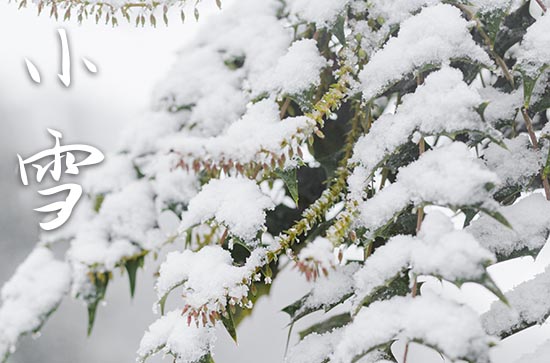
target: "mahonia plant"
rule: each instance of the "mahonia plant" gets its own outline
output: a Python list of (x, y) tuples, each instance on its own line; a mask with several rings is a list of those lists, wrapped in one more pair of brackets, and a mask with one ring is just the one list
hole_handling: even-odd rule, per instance
[[(0, 315), (0, 360), (5, 361), (22, 335), (38, 331), (66, 294), (83, 301), (88, 305), (89, 330), (115, 270), (126, 269), (133, 295), (138, 268), (154, 263), (164, 249), (172, 250), (160, 264), (156, 285), (158, 318), (144, 334), (137, 354), (140, 362), (157, 353), (171, 354), (178, 363), (211, 362), (216, 331), (225, 328), (236, 341), (236, 328), (276, 277), (284, 262), (290, 262), (312, 285), (300, 300), (284, 308), (292, 324), (313, 312), (325, 311), (325, 319), (300, 333), (300, 341), (287, 352), (286, 363), (398, 362), (391, 349), (395, 340), (407, 341), (403, 361), (412, 342), (432, 348), (451, 361), (489, 362), (491, 350), (500, 340), (544, 321), (550, 314), (550, 273), (549, 269), (504, 295), (486, 270), (497, 263), (524, 256), (538, 256), (550, 234), (550, 127), (547, 110), (550, 106), (550, 15), (543, 0), (238, 0), (215, 17), (181, 52), (172, 69), (156, 89), (153, 109), (128, 129), (119, 151), (108, 156), (104, 165), (84, 181), (87, 197), (64, 230), (44, 235), (36, 248), (2, 289)], [(468, 306), (423, 287), (433, 279), (456, 285), (475, 282), (494, 294), (496, 302), (481, 316)], [(73, 10), (83, 14), (113, 14), (133, 7), (165, 9), (182, 1), (94, 3), (71, 0), (40, 0), (37, 6)], [(55, 259), (49, 248), (59, 241), (71, 241), (63, 262)], [(536, 352), (517, 363), (536, 361)], [(327, 313), (338, 306), (342, 314)]]

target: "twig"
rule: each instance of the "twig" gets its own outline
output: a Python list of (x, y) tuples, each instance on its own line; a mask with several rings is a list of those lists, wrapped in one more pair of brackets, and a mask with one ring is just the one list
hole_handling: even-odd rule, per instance
[(484, 30), (480, 20), (476, 17), (474, 13), (465, 6), (461, 4), (455, 5), (464, 12), (467, 16), (469, 20), (475, 21), (477, 29), (480, 35), (483, 39), (486, 45), (489, 49), (489, 52), (503, 72), (504, 76), (512, 86), (515, 89), (515, 83), (514, 79), (509, 70), (504, 60), (494, 51), (492, 42), (490, 38)]
[(279, 115), (281, 120), (283, 119), (286, 114), (287, 111), (290, 104), (291, 100), (289, 97), (287, 97), (284, 102), (282, 106), (280, 111), (280, 115)]
[(543, 11), (543, 13), (546, 13), (547, 9), (546, 5), (544, 4), (542, 0), (535, 0), (539, 6), (540, 6)]
[[(521, 112), (523, 116), (529, 136), (534, 149), (537, 151), (540, 149), (538, 141), (532, 125), (532, 121), (525, 107), (522, 107)], [(550, 201), (550, 184), (543, 170), (541, 173), (541, 178), (542, 182), (545, 192), (546, 199)]]
[[(418, 207), (417, 214), (416, 233), (418, 236), (424, 216), (424, 211), (423, 207)], [(415, 275), (413, 279), (413, 285), (411, 289), (411, 295), (414, 299), (418, 293), (418, 289), (417, 276)], [(425, 141), (423, 136), (418, 143), (419, 153), (419, 158), (425, 151)], [(408, 355), (410, 343), (410, 341), (407, 341), (405, 348), (403, 359), (403, 363), (407, 362)], [(420, 86), (424, 81), (423, 77), (420, 72), (417, 77), (417, 86)]]

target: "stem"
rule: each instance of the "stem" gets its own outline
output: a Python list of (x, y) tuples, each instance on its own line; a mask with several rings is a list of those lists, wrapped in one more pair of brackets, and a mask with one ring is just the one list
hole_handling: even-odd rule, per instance
[(546, 13), (547, 9), (546, 5), (544, 4), (542, 0), (535, 0), (539, 6), (540, 6), (543, 11), (543, 13)]
[[(523, 116), (530, 139), (534, 149), (537, 151), (540, 149), (538, 141), (532, 125), (532, 120), (529, 115), (526, 108), (522, 106), (521, 112)], [(550, 184), (544, 170), (544, 165), (541, 174), (541, 178), (542, 182), (545, 192), (546, 199), (550, 202)]]
[[(420, 230), (424, 215), (424, 209), (423, 207), (419, 207), (417, 211), (417, 216), (416, 233), (417, 235)], [(425, 151), (425, 142), (424, 138), (421, 138), (418, 145), (419, 145), (419, 156), (421, 156)]]
[(480, 21), (475, 15), (472, 11), (465, 6), (461, 4), (455, 5), (466, 14), (469, 20), (473, 20), (476, 24), (476, 28), (483, 39), (486, 45), (489, 49), (489, 52), (503, 72), (504, 76), (512, 86), (515, 89), (515, 83), (514, 79), (509, 70), (504, 60), (494, 51), (493, 46), (491, 39), (484, 30)]
[[(422, 206), (417, 209), (417, 214), (416, 233), (418, 236), (424, 216), (424, 210)], [(415, 274), (413, 280), (413, 285), (411, 289), (411, 295), (414, 299), (418, 293), (418, 288), (417, 277)], [(419, 158), (425, 151), (425, 141), (423, 137), (419, 141), (418, 145), (419, 151)], [(410, 341), (407, 341), (405, 348), (403, 359), (403, 363), (406, 363), (407, 361), (409, 351)], [(424, 80), (423, 76), (420, 72), (417, 77), (417, 86), (420, 86)]]
[(287, 97), (284, 102), (282, 106), (280, 111), (280, 115), (279, 115), (281, 120), (283, 119), (286, 114), (287, 111), (290, 104), (291, 100), (289, 97)]
[(408, 354), (409, 350), (409, 342), (407, 342), (405, 348), (404, 354), (403, 363), (406, 363), (407, 361)]

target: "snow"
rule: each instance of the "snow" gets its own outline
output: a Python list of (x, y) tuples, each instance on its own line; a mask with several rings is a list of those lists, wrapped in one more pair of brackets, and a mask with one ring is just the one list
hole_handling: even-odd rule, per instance
[(298, 255), (298, 261), (305, 264), (310, 262), (319, 265), (324, 268), (327, 269), (334, 267), (336, 261), (334, 257), (334, 247), (330, 241), (326, 238), (322, 237), (316, 237), (312, 242), (308, 243), (305, 247), (301, 249)]
[(351, 263), (344, 266), (340, 266), (330, 271), (326, 277), (322, 276), (316, 280), (309, 295), (304, 304), (304, 308), (309, 308), (328, 307), (339, 302), (347, 295), (352, 293), (354, 288), (353, 279), (353, 274), (358, 270), (359, 266), (357, 263)]
[(359, 161), (371, 174), (376, 166), (409, 140), (416, 130), (424, 135), (435, 135), (466, 130), (476, 130), (488, 132), (487, 126), (483, 124), (475, 109), (482, 103), (482, 99), (477, 92), (462, 81), (462, 74), (459, 70), (448, 67), (444, 67), (428, 76), (423, 84), (413, 94), (405, 95), (402, 103), (395, 114), (384, 114), (376, 120), (368, 134), (361, 137), (354, 147), (354, 153), (352, 161)]
[(532, 279), (524, 282), (515, 287), (513, 290), (505, 294), (510, 306), (508, 306), (499, 300), (493, 303), (489, 311), (482, 315), (482, 319), (485, 330), (492, 335), (498, 335), (510, 333), (517, 329), (536, 324), (542, 324), (546, 319), (550, 313), (550, 301), (548, 298), (550, 291), (550, 269), (548, 268), (542, 273), (537, 275)]
[(224, 133), (216, 137), (209, 138), (195, 137), (186, 137), (182, 134), (176, 134), (159, 142), (159, 147), (167, 151), (173, 149), (184, 156), (189, 156), (194, 159), (199, 158), (203, 160), (221, 161), (220, 160), (239, 162), (245, 164), (252, 161), (269, 162), (271, 155), (280, 155), (282, 151), (281, 143), (286, 140), (294, 150), (300, 145), (296, 140), (292, 140), (293, 136), (301, 133), (305, 134), (313, 128), (313, 121), (304, 116), (287, 118), (280, 121), (278, 107), (273, 99), (265, 99), (251, 106), (241, 119), (232, 124)]
[(156, 220), (155, 206), (153, 200), (153, 193), (150, 185), (147, 181), (143, 179), (127, 185), (124, 189), (117, 193), (113, 193), (106, 195), (99, 213), (99, 218), (108, 226), (111, 236), (115, 237), (126, 238), (134, 242), (144, 242), (146, 238), (146, 232), (155, 226)]
[(400, 23), (408, 18), (412, 16), (412, 14), (424, 7), (435, 5), (441, 2), (440, 0), (396, 0), (392, 1), (382, 0), (370, 0), (369, 17), (374, 19), (383, 18), (384, 20), (384, 25), (392, 25)]
[(398, 182), (406, 186), (412, 195), (412, 201), (416, 204), (424, 201), (440, 205), (460, 206), (486, 202), (489, 194), (485, 186), (490, 183), (498, 183), (498, 178), (494, 173), (486, 169), (482, 163), (471, 155), (467, 146), (459, 142), (455, 142), (447, 146), (431, 151), (426, 152), (419, 160), (400, 170), (398, 176)]
[(418, 14), (404, 21), (401, 25), (398, 36), (390, 39), (382, 49), (373, 55), (359, 75), (363, 89), (363, 96), (366, 100), (370, 100), (390, 85), (416, 69), (428, 64), (436, 65), (449, 62), (450, 59), (464, 58), (484, 64), (491, 64), (489, 57), (474, 41), (469, 32), (469, 23), (462, 17), (459, 9), (450, 5), (441, 4), (425, 8)]
[(133, 257), (138, 254), (144, 249), (156, 247), (166, 239), (156, 228), (157, 216), (153, 199), (153, 192), (151, 186), (147, 180), (141, 179), (132, 182), (119, 191), (105, 195), (100, 211), (84, 222), (75, 230), (67, 256), (71, 264), (83, 264), (101, 271), (114, 269), (124, 258)]
[[(246, 92), (247, 84), (256, 84), (258, 78), (265, 78), (266, 74), (272, 73), (278, 59), (285, 55), (292, 39), (292, 31), (276, 16), (282, 4), (275, 0), (262, 1), (244, 0), (235, 3), (212, 21), (206, 24), (195, 40), (181, 51), (175, 64), (168, 77), (159, 84), (155, 95), (157, 108), (174, 111), (181, 109), (178, 113), (186, 130), (195, 136), (217, 136), (241, 116), (251, 98)], [(229, 64), (236, 59), (243, 59), (242, 67), (234, 69)]]
[(190, 128), (196, 125), (195, 132), (206, 136), (215, 135), (233, 121), (238, 118), (245, 109), (247, 98), (238, 90), (241, 82), (240, 72), (232, 71), (224, 64), (223, 60), (215, 49), (205, 48), (198, 48), (192, 54), (190, 50), (185, 52), (178, 58), (178, 62), (170, 73), (170, 77), (160, 84), (156, 91), (158, 101), (156, 107), (164, 109), (174, 111), (182, 107), (192, 107), (185, 119), (184, 125)]
[(458, 142), (453, 143), (426, 152), (416, 161), (400, 169), (395, 183), (386, 187), (366, 201), (359, 202), (359, 223), (373, 232), (389, 221), (410, 203), (417, 205), (428, 203), (437, 205), (457, 207), (479, 203), (490, 209), (494, 209), (494, 202), (490, 200), (490, 193), (485, 186), (489, 184), (497, 184), (499, 180), (495, 174), (484, 167), (483, 163), (473, 156), (465, 144)]
[(480, 281), (486, 273), (485, 267), (496, 261), (495, 256), (479, 244), (472, 235), (462, 230), (455, 230), (451, 219), (440, 212), (434, 211), (426, 215), (417, 237), (401, 235), (393, 237), (384, 245), (376, 249), (374, 253), (366, 260), (364, 265), (354, 276), (356, 293), (355, 304), (362, 304), (363, 300), (375, 292), (377, 288), (384, 286), (393, 278), (410, 267), (412, 273), (419, 275), (431, 275), (445, 279), (451, 282), (464, 281)]
[(106, 156), (105, 161), (99, 166), (87, 173), (82, 184), (84, 190), (91, 195), (105, 194), (114, 191), (118, 191), (128, 184), (136, 180), (137, 174), (131, 159), (128, 155), (122, 154), (111, 154)]
[(370, 350), (380, 345), (385, 344), (397, 339), (419, 340), (424, 344), (435, 347), (452, 360), (463, 359), (479, 362), (488, 361), (489, 344), (493, 340), (485, 334), (475, 312), (469, 308), (434, 296), (421, 296), (416, 298), (406, 297), (395, 297), (390, 300), (376, 302), (360, 311), (356, 316), (352, 323), (343, 329), (342, 338), (337, 344), (330, 362), (337, 363), (352, 362), (353, 358)]
[(138, 352), (138, 361), (143, 362), (150, 356), (160, 352), (164, 354), (172, 354), (175, 359), (175, 363), (198, 363), (201, 358), (209, 354), (216, 339), (214, 328), (198, 326), (194, 324), (188, 325), (185, 318), (182, 316), (180, 311), (172, 311), (155, 321), (148, 329), (141, 340)]
[(505, 139), (504, 142), (507, 149), (494, 143), (490, 144), (484, 152), (484, 159), (489, 169), (496, 173), (505, 186), (525, 185), (529, 184), (542, 168), (543, 164), (543, 155), (532, 148), (527, 135), (522, 134), (513, 139)]
[(205, 307), (208, 312), (224, 310), (228, 302), (228, 297), (234, 304), (239, 302), (248, 295), (248, 287), (245, 282), (250, 278), (251, 270), (248, 266), (240, 267), (233, 266), (233, 262), (230, 252), (218, 246), (207, 246), (196, 252), (186, 250), (182, 252), (170, 252), (160, 268), (159, 277), (155, 286), (159, 301), (177, 286), (182, 286), (185, 304), (196, 310)]
[(160, 171), (156, 174), (155, 180), (151, 182), (154, 191), (156, 195), (155, 202), (157, 213), (167, 208), (172, 204), (177, 203), (187, 205), (192, 198), (199, 192), (199, 185), (197, 177), (182, 169), (176, 169), (171, 171), (166, 170)]
[(326, 360), (334, 350), (334, 345), (341, 337), (342, 330), (338, 329), (321, 335), (322, 334), (313, 333), (308, 335), (295, 346), (291, 348), (285, 359), (285, 363), (321, 363), (326, 362)]
[(42, 247), (37, 247), (17, 269), (15, 273), (8, 282), (6, 282), (1, 291), (2, 305), (0, 309), (0, 361), (15, 349), (16, 342), (21, 335), (31, 333), (40, 328), (47, 317), (59, 304), (68, 291), (71, 282), (69, 266), (64, 262), (56, 260), (53, 254), (49, 249)]
[(126, 154), (128, 158), (135, 158), (157, 152), (157, 140), (177, 131), (180, 128), (181, 118), (179, 114), (159, 111), (161, 112), (146, 112), (142, 117), (138, 118), (132, 123), (132, 127), (128, 127), (123, 130), (120, 140), (119, 148), (123, 154)]
[(71, 246), (67, 254), (72, 262), (79, 262), (91, 267), (98, 266), (102, 269), (113, 270), (122, 258), (134, 256), (140, 252), (139, 247), (133, 244), (127, 239), (118, 239), (110, 240), (108, 234), (103, 228), (99, 221), (93, 221), (86, 229), (82, 228), (71, 242)]
[(471, 234), (462, 230), (454, 230), (452, 220), (440, 212), (430, 212), (424, 219), (418, 237), (422, 242), (418, 247), (411, 249), (411, 263), (414, 272), (421, 275), (430, 274), (451, 281), (480, 281), (486, 273), (485, 267), (496, 262), (495, 256), (481, 245)]
[(519, 91), (514, 91), (510, 93), (506, 93), (490, 86), (479, 88), (479, 92), (483, 99), (488, 102), (488, 104), (483, 113), (486, 121), (493, 126), (502, 121), (506, 121), (515, 120), (519, 110), (523, 104), (523, 92)]
[[(490, 186), (526, 186), (540, 170), (543, 156), (533, 151), (525, 134), (505, 141), (507, 149), (483, 142), (475, 149), (443, 137), (434, 143), (435, 136), (471, 131), (503, 137), (491, 128), (516, 118), (523, 101), (522, 90), (505, 93), (489, 85), (495, 77), (484, 79), (489, 86), (467, 85), (460, 70), (448, 66), (456, 57), (492, 66), (489, 56), (470, 36), (472, 26), (455, 6), (440, 4), (440, 0), (353, 1), (347, 0), (238, 0), (199, 31), (197, 38), (182, 49), (171, 71), (155, 91), (154, 111), (137, 120), (123, 139), (120, 148), (83, 182), (89, 198), (77, 227), (65, 235), (72, 239), (65, 263), (56, 261), (49, 250), (38, 247), (2, 290), (3, 305), (0, 309), (0, 357), (12, 350), (18, 337), (39, 327), (69, 289), (83, 300), (98, 293), (89, 278), (89, 272), (111, 272), (127, 259), (151, 251), (157, 252), (169, 238), (195, 227), (193, 234), (211, 230), (209, 223), (228, 229), (229, 239), (239, 238), (254, 250), (243, 266), (237, 266), (229, 251), (216, 244), (190, 250), (171, 252), (161, 266), (155, 288), (160, 301), (175, 289), (185, 312), (172, 311), (152, 324), (142, 340), (138, 353), (140, 361), (157, 352), (174, 355), (177, 363), (196, 362), (211, 352), (217, 323), (209, 319), (200, 324), (198, 317), (215, 318), (230, 305), (252, 308), (248, 298), (250, 282), (259, 280), (258, 268), (266, 265), (268, 252), (280, 252), (281, 238), (266, 233), (266, 212), (286, 199), (282, 180), (268, 187), (270, 175), (259, 175), (263, 189), (253, 180), (234, 176), (242, 164), (268, 169), (272, 161), (282, 168), (297, 165), (291, 156), (312, 132), (316, 124), (306, 116), (284, 118), (279, 106), (285, 96), (295, 96), (320, 85), (320, 75), (331, 63), (320, 54), (316, 40), (300, 38), (306, 22), (315, 24), (315, 29), (332, 28), (339, 15), (349, 11), (354, 15), (345, 18), (345, 32), (354, 48), (360, 42), (369, 59), (359, 76), (364, 99), (370, 101), (394, 83), (429, 65), (432, 71), (413, 93), (402, 95), (399, 105), (395, 95), (373, 102), (386, 109), (355, 146), (345, 202), (358, 202), (358, 227), (367, 227), (367, 239), (407, 207), (434, 204), (456, 208), (475, 205), (501, 212), (513, 226), (511, 230), (485, 214), (465, 230), (455, 230), (448, 216), (428, 211), (417, 236), (393, 236), (363, 263), (338, 263), (330, 240), (318, 236), (298, 253), (298, 264), (319, 272), (304, 303), (305, 309), (326, 308), (349, 296), (358, 314), (350, 325), (323, 335), (311, 334), (290, 351), (287, 361), (300, 363), (347, 362), (364, 351), (396, 339), (416, 339), (440, 349), (448, 358), (484, 362), (492, 339), (486, 336), (474, 311), (434, 296), (396, 297), (361, 307), (363, 300), (400, 273), (431, 276), (457, 283), (486, 279), (486, 267), (500, 257), (542, 248), (550, 231), (550, 206), (541, 195), (531, 195), (508, 207), (497, 207)], [(497, 301), (483, 319), (488, 332), (497, 335), (526, 323), (542, 322), (550, 310), (548, 271), (507, 294), (513, 310)], [(418, 160), (399, 170), (397, 178), (367, 199), (365, 189), (382, 163), (405, 143), (425, 137), (429, 148)], [(545, 15), (532, 26), (517, 51), (520, 66), (533, 73), (550, 58), (549, 15)], [(210, 165), (230, 165), (219, 178), (205, 182), (197, 173), (184, 168), (199, 160)], [(517, 0), (473, 0), (469, 3), (484, 12), (518, 6)], [(106, 196), (98, 213), (92, 210), (95, 195)], [(362, 262), (363, 246), (352, 245), (345, 251), (356, 252)], [(542, 94), (547, 74), (537, 86), (533, 100)], [(483, 121), (474, 109), (488, 101)], [(361, 69), (354, 54), (347, 60), (354, 71)], [(332, 38), (330, 47), (336, 54), (341, 48)], [(383, 362), (375, 353), (364, 361)], [(400, 23), (399, 31), (390, 34), (390, 28)], [(332, 205), (332, 217), (341, 211)], [(389, 34), (386, 46), (376, 51)]]
[(320, 55), (317, 46), (316, 41), (311, 39), (305, 39), (294, 42), (290, 47), (287, 54), (279, 58), (272, 72), (265, 73), (263, 77), (257, 80), (257, 84), (252, 86), (256, 95), (266, 92), (271, 92), (275, 91), (284, 94), (298, 94), (307, 90), (311, 87), (320, 85), (320, 74), (322, 69), (327, 65), (327, 61)]
[(394, 183), (386, 187), (372, 198), (360, 203), (358, 208), (359, 214), (356, 224), (366, 227), (372, 232), (382, 227), (396, 216), (410, 203), (411, 197), (407, 188), (398, 183)]
[(316, 23), (320, 27), (332, 25), (339, 14), (342, 13), (347, 6), (350, 0), (318, 0), (314, 1), (308, 0), (291, 0), (289, 3), (291, 13), (295, 14), (300, 19), (302, 19), (308, 22)]
[(351, 200), (361, 200), (366, 198), (366, 184), (370, 177), (370, 172), (364, 167), (358, 164), (353, 170), (349, 177), (347, 178), (348, 190), (348, 198)]
[(469, 2), (478, 8), (480, 12), (485, 13), (500, 10), (508, 10), (511, 5), (518, 6), (514, 4), (520, 2), (516, 0), (474, 0)]
[[(340, 341), (342, 337), (343, 329), (335, 329), (331, 331), (323, 334), (312, 333), (308, 335), (297, 344), (289, 350), (289, 354), (286, 356), (285, 363), (325, 363), (332, 354), (338, 341)], [(387, 355), (375, 349), (356, 362), (361, 363), (386, 363), (387, 361), (380, 359)]]
[[(253, 241), (259, 231), (261, 231), (265, 223), (266, 215), (265, 210), (274, 208), (274, 204), (268, 196), (262, 193), (259, 187), (254, 181), (245, 178), (232, 177), (223, 179), (214, 179), (204, 186), (200, 192), (189, 203), (188, 210), (182, 213), (182, 219), (180, 230), (183, 231), (213, 218), (218, 224), (226, 226), (232, 234), (248, 242)], [(238, 213), (235, 213), (235, 206), (238, 206)]]
[(467, 227), (467, 231), (473, 235), (483, 246), (500, 256), (502, 258), (506, 258), (514, 253), (526, 249), (532, 252), (538, 252), (544, 245), (550, 232), (550, 205), (542, 194), (533, 194), (518, 201), (514, 205), (500, 207), (498, 211), (503, 215), (513, 228), (511, 229), (499, 222), (488, 216), (482, 216), (473, 222)]
[(524, 36), (517, 53), (518, 55), (518, 64), (520, 64), (522, 69), (532, 76), (535, 76), (541, 69), (542, 66), (550, 64), (550, 32), (547, 31), (550, 27), (550, 12), (546, 12), (543, 16), (538, 19), (534, 24), (527, 28), (527, 32)]
[(376, 249), (374, 253), (366, 259), (364, 266), (354, 275), (355, 295), (353, 304), (357, 307), (361, 305), (364, 299), (376, 291), (377, 288), (385, 286), (388, 281), (399, 274), (402, 271), (409, 267), (410, 261), (410, 254), (412, 245), (416, 245), (414, 238), (407, 236), (396, 236), (391, 239), (384, 245)]

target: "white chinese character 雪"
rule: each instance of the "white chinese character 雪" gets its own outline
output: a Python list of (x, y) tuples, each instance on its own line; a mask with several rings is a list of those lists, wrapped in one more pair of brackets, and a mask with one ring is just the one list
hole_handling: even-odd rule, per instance
[[(19, 165), (21, 178), (24, 185), (29, 185), (26, 165), (30, 165), (36, 169), (36, 179), (38, 183), (41, 183), (46, 174), (49, 172), (55, 181), (59, 181), (62, 173), (78, 175), (80, 166), (81, 167), (97, 164), (103, 161), (104, 157), (103, 153), (95, 147), (80, 144), (68, 145), (61, 145), (60, 140), (62, 137), (62, 133), (52, 129), (47, 130), (55, 139), (55, 143), (52, 148), (39, 152), (34, 155), (24, 159), (18, 154)], [(67, 191), (69, 192), (66, 200), (52, 203), (34, 210), (36, 211), (46, 213), (58, 211), (57, 218), (47, 222), (40, 223), (40, 227), (45, 230), (52, 230), (57, 228), (64, 224), (69, 218), (74, 207), (82, 195), (82, 188), (79, 184), (69, 183), (39, 191), (40, 194), (48, 196), (62, 192)], [(89, 154), (83, 160), (78, 161), (74, 152), (81, 152)]]

